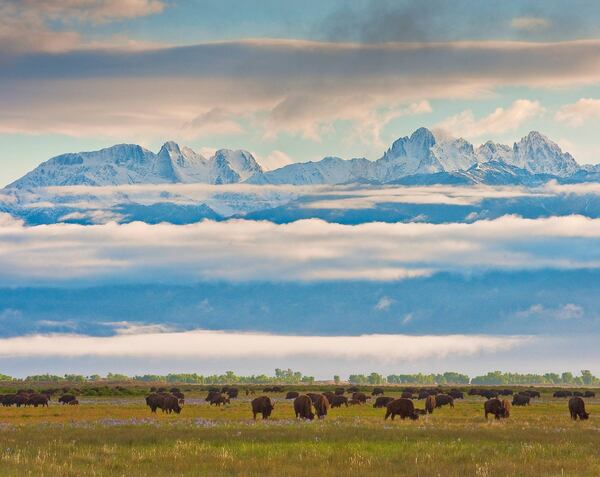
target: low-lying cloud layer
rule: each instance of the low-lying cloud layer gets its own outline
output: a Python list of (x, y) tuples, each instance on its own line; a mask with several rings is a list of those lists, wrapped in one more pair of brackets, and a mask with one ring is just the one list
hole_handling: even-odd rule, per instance
[(161, 283), (199, 281), (243, 281), (396, 280), (428, 275), (440, 271), (472, 272), (489, 270), (568, 269), (600, 268), (600, 219), (590, 219), (580, 216), (553, 217), (533, 220), (507, 216), (494, 220), (468, 223), (433, 224), (427, 223), (367, 223), (351, 226), (312, 219), (283, 224), (262, 221), (234, 220), (223, 222), (206, 221), (185, 225), (133, 223), (84, 226), (72, 224), (59, 224), (28, 227), (4, 213), (0, 218), (0, 285), (124, 282)]
[(442, 358), (449, 355), (458, 356), (471, 356), (483, 353), (495, 353), (510, 350), (531, 342), (532, 338), (520, 336), (452, 335), (439, 336), (379, 335), (345, 336), (298, 336), (197, 330), (182, 332), (157, 332), (153, 330), (146, 332), (122, 333), (109, 337), (97, 337), (62, 334), (25, 336), (0, 339), (0, 357), (81, 357), (85, 356), (104, 357), (120, 356), (124, 357), (221, 358), (278, 358), (299, 356), (331, 358), (376, 359), (386, 362), (393, 361), (408, 361), (427, 358)]

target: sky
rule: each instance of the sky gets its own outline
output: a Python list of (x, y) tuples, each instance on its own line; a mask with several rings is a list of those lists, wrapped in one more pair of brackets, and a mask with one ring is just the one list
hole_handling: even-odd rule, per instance
[(248, 149), (268, 169), (329, 156), (378, 158), (396, 138), (409, 134), (419, 126), (428, 126), (440, 135), (461, 136), (477, 144), (490, 140), (511, 144), (533, 129), (550, 136), (581, 163), (600, 163), (600, 149), (594, 136), (600, 122), (599, 76), (600, 6), (595, 1), (552, 1), (460, 2), (367, 0), (357, 1), (326, 0), (301, 2), (230, 0), (98, 0), (0, 0), (0, 182), (9, 183), (53, 155), (101, 148), (117, 143), (138, 143), (156, 151), (166, 140), (175, 140), (202, 152), (224, 147)]
[[(539, 372), (590, 369), (600, 375), (597, 345), (600, 329), (596, 292), (600, 282), (600, 190), (596, 184), (551, 184), (538, 187), (423, 187), (305, 188), (240, 185), (210, 186), (191, 184), (55, 188), (40, 191), (0, 192), (0, 372), (17, 376), (47, 372), (222, 372), (229, 369), (250, 374), (290, 367), (324, 378), (343, 372), (464, 371), (472, 374), (498, 369)], [(155, 151), (171, 139), (209, 156), (217, 148), (248, 149), (266, 170), (329, 156), (379, 158), (393, 141), (425, 125), (440, 139), (460, 136), (477, 145), (490, 140), (511, 145), (532, 130), (543, 132), (583, 164), (600, 164), (600, 5), (597, 1), (365, 0), (0, 0), (0, 184), (10, 183), (52, 156), (134, 142)], [(128, 199), (151, 205), (160, 200), (183, 206), (205, 203), (227, 216), (271, 206), (285, 214), (297, 198), (313, 214), (299, 220), (237, 218), (186, 223), (118, 223), (112, 213)], [(411, 222), (378, 222), (372, 218), (405, 207), (433, 214)], [(95, 216), (94, 225), (54, 223), (77, 207)], [(448, 210), (493, 208), (497, 215), (448, 220)], [(30, 212), (28, 221), (10, 214), (12, 204)], [(343, 215), (360, 219), (341, 224)]]

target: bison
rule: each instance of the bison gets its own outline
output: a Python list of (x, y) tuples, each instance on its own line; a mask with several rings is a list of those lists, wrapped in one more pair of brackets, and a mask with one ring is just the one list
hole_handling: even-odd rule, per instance
[(510, 410), (506, 408), (506, 404), (508, 401), (495, 398), (491, 398), (484, 403), (484, 410), (486, 421), (489, 414), (493, 414), (496, 419), (507, 418), (510, 414)]
[(338, 395), (334, 395), (331, 401), (330, 402), (332, 408), (340, 407), (343, 405), (348, 406), (348, 398), (344, 396)]
[(221, 406), (221, 405), (230, 404), (230, 398), (227, 396), (223, 395), (219, 393), (218, 395), (214, 395), (212, 399), (210, 401), (210, 405)]
[(586, 398), (590, 398), (595, 397), (595, 392), (589, 390), (584, 392), (584, 397)]
[(464, 395), (461, 391), (454, 389), (455, 390), (451, 390), (448, 394), (450, 396), (454, 399), (464, 399)]
[(415, 410), (414, 405), (412, 400), (404, 398), (400, 398), (394, 400), (387, 405), (386, 409), (386, 413), (384, 419), (386, 419), (391, 416), (391, 419), (394, 420), (395, 416), (398, 415), (403, 419), (408, 418), (414, 420), (418, 419), (419, 414)]
[(64, 405), (64, 404), (68, 404), (71, 401), (76, 399), (76, 396), (75, 396), (71, 394), (63, 394), (58, 400), (58, 402)]
[(335, 389), (334, 392), (335, 395), (341, 395), (345, 394), (345, 389), (340, 387)]
[(294, 399), (294, 410), (296, 418), (300, 418), (304, 419), (313, 420), (315, 416), (312, 410), (312, 402), (310, 397), (306, 395), (301, 395)]
[(79, 401), (76, 399), (71, 401), (67, 404), (72, 406), (79, 405)]
[(263, 420), (268, 418), (274, 408), (274, 404), (268, 396), (262, 396), (256, 398), (252, 400), (251, 404), (253, 416), (253, 419), (256, 420), (257, 414), (261, 414)]
[(237, 388), (229, 388), (226, 392), (226, 393), (230, 399), (234, 399), (238, 397), (239, 393), (239, 389)]
[(530, 404), (530, 399), (531, 399), (529, 395), (527, 395), (519, 393), (513, 396), (512, 405), (515, 406), (525, 406)]
[(571, 391), (565, 390), (558, 390), (560, 391), (556, 391), (553, 395), (553, 397), (558, 398), (562, 398), (569, 397), (573, 396), (573, 393)]
[(289, 391), (286, 395), (285, 399), (294, 399), (298, 397), (299, 395), (300, 394), (296, 391)]
[(352, 399), (357, 401), (362, 404), (365, 404), (368, 398), (369, 400), (370, 398), (371, 397), (367, 397), (366, 394), (365, 394), (361, 392), (354, 392), (352, 395)]
[(401, 398), (409, 399), (413, 399), (413, 394), (411, 392), (407, 391), (403, 391), (401, 394)]
[(568, 405), (570, 414), (572, 419), (576, 421), (578, 417), (581, 420), (587, 420), (590, 414), (585, 411), (585, 404), (582, 398), (577, 396), (578, 397), (572, 397), (569, 401)]
[(372, 396), (383, 395), (384, 393), (384, 389), (380, 387), (375, 387), (372, 391)]
[(450, 407), (454, 407), (454, 400), (450, 395), (444, 394), (438, 394), (435, 398), (436, 403), (435, 407), (441, 407), (446, 405), (450, 405)]
[(426, 413), (430, 414), (433, 413), (434, 408), (437, 407), (436, 402), (436, 396), (431, 395), (427, 397), (425, 401), (425, 407)]
[(382, 408), (387, 407), (388, 404), (394, 400), (394, 398), (392, 397), (378, 396), (380, 397), (377, 397), (374, 404), (373, 405), (374, 408)]
[(325, 395), (322, 394), (317, 396), (317, 397), (313, 402), (316, 412), (318, 419), (324, 419), (327, 414), (330, 407), (330, 403)]
[(29, 396), (28, 400), (27, 405), (31, 405), (37, 408), (38, 406), (47, 407), (48, 407), (48, 400), (47, 396), (39, 394), (34, 394), (30, 396)]

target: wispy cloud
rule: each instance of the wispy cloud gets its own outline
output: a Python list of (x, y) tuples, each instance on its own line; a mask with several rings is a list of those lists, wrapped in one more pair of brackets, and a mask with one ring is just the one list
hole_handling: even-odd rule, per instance
[(516, 17), (510, 21), (510, 26), (513, 28), (519, 30), (532, 31), (544, 29), (550, 27), (551, 23), (548, 19), (540, 17), (524, 16), (520, 17)]
[(562, 106), (557, 112), (555, 116), (556, 120), (566, 123), (571, 126), (580, 126), (587, 121), (600, 119), (600, 99), (588, 98), (580, 98), (577, 102)]
[(245, 358), (278, 358), (300, 356), (356, 359), (361, 358), (378, 360), (384, 362), (395, 361), (400, 362), (428, 358), (451, 356), (470, 356), (488, 353), (499, 353), (517, 348), (531, 342), (533, 338), (521, 336), (454, 335), (431, 336), (389, 335), (333, 336), (299, 336), (195, 330), (183, 332), (159, 332), (130, 333), (107, 337), (96, 337), (68, 334), (34, 335), (0, 339), (0, 357), (80, 357), (84, 356), (103, 357), (134, 357)]
[(584, 308), (578, 305), (571, 303), (566, 304), (556, 308), (550, 308), (540, 304), (533, 305), (527, 309), (516, 312), (515, 315), (520, 318), (540, 318), (560, 320), (569, 320), (581, 318), (584, 316), (585, 312)]
[(479, 138), (483, 136), (497, 135), (516, 130), (528, 121), (542, 114), (545, 110), (538, 101), (533, 101), (524, 99), (520, 99), (513, 102), (511, 106), (507, 109), (500, 107), (496, 109), (489, 115), (479, 119), (476, 119), (472, 110), (466, 110), (456, 115), (450, 117), (436, 125), (434, 129), (441, 131), (443, 135), (464, 137), (469, 138)]
[(393, 304), (394, 300), (386, 296), (384, 296), (379, 299), (374, 308), (379, 311), (385, 311), (389, 309), (392, 304)]

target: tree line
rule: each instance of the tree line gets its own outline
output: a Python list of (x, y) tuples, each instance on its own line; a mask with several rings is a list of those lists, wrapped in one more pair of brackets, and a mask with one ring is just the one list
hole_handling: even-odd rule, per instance
[[(391, 374), (387, 376), (374, 372), (367, 374), (351, 374), (346, 382), (359, 385), (411, 384), (418, 385), (562, 385), (582, 386), (600, 385), (600, 379), (587, 370), (582, 370), (578, 376), (570, 372), (537, 374), (530, 373), (526, 374), (495, 371), (479, 376), (472, 377), (458, 372), (404, 374)], [(106, 381), (115, 382), (155, 382), (200, 384), (314, 384), (315, 378), (290, 369), (277, 369), (272, 377), (265, 374), (242, 376), (237, 375), (232, 371), (228, 371), (223, 374), (203, 375), (192, 373), (147, 374), (132, 376), (116, 373), (109, 373), (104, 377), (97, 374), (87, 376), (75, 374), (56, 375), (46, 374), (28, 376), (24, 379), (19, 379), (0, 373), (0, 381), (54, 382), (91, 383)], [(340, 376), (336, 375), (332, 378), (337, 385), (343, 382)]]

